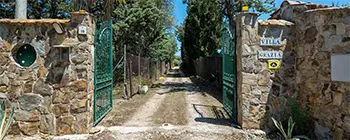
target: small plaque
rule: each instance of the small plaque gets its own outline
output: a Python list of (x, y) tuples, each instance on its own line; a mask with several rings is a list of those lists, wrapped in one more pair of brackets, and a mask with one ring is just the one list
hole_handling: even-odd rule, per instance
[(259, 59), (282, 59), (283, 55), (283, 52), (281, 51), (259, 51), (258, 58)]
[(85, 26), (79, 26), (78, 33), (78, 34), (82, 35), (86, 35), (87, 33), (87, 27)]
[(281, 40), (279, 37), (278, 39), (272, 38), (261, 38), (260, 42), (260, 46), (281, 46)]
[(280, 67), (280, 61), (278, 60), (268, 60), (268, 68), (274, 70), (281, 68)]

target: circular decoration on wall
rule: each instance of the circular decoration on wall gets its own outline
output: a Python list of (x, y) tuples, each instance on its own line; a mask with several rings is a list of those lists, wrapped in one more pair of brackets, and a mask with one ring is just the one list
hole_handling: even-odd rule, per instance
[(35, 61), (37, 57), (37, 54), (33, 46), (29, 45), (30, 44), (25, 44), (20, 47), (13, 53), (15, 61), (21, 66), (26, 67), (28, 67), (32, 65)]

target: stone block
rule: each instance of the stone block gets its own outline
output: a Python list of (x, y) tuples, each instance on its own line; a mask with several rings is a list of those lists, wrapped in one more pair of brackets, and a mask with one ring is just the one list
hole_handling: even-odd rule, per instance
[(72, 116), (63, 116), (59, 117), (56, 121), (56, 125), (57, 135), (62, 135), (73, 134), (74, 130), (73, 132), (72, 126), (74, 119), (74, 117)]
[(8, 53), (0, 53), (0, 66), (4, 66), (8, 64), (10, 62), (9, 55)]
[(74, 117), (78, 120), (75, 120), (73, 123), (73, 127), (72, 127), (74, 131), (74, 133), (83, 134), (85, 134), (89, 132), (88, 128), (88, 124), (87, 119), (88, 121), (88, 115), (89, 117), (88, 113), (80, 113), (82, 114), (78, 114)]
[(63, 92), (59, 90), (55, 90), (53, 93), (53, 103), (65, 103), (63, 104), (69, 103), (69, 102), (71, 98), (71, 96), (69, 92)]
[(17, 121), (33, 122), (39, 121), (39, 119), (40, 113), (36, 110), (29, 111), (23, 110), (16, 110), (15, 112), (14, 119)]
[(242, 84), (242, 93), (245, 94), (250, 94), (251, 92), (251, 86), (247, 84)]
[(331, 130), (322, 123), (316, 122), (315, 123), (315, 128), (314, 132), (318, 140), (319, 139), (329, 140), (333, 138)]
[(38, 70), (38, 74), (39, 78), (43, 78), (43, 77), (47, 76), (48, 72), (48, 69), (43, 66), (39, 66)]
[(41, 116), (40, 121), (40, 132), (47, 134), (52, 134), (53, 136), (56, 132), (56, 126), (55, 128), (56, 123), (56, 119), (54, 115), (52, 114), (48, 115)]
[(8, 52), (12, 49), (12, 45), (7, 41), (6, 40), (2, 40), (1, 42), (2, 46), (0, 46), (0, 52)]
[(312, 27), (308, 28), (305, 32), (304, 37), (306, 43), (311, 43), (315, 42), (317, 34), (318, 34), (318, 29), (317, 31), (316, 27)]
[(78, 92), (71, 96), (74, 96), (74, 99), (87, 99), (87, 95), (88, 95), (86, 91), (80, 91), (82, 92)]
[(10, 86), (8, 90), (7, 98), (8, 97), (12, 102), (14, 99), (18, 99), (18, 98), (23, 92), (23, 90), (21, 86)]
[(350, 116), (345, 116), (343, 120), (343, 129), (348, 130), (350, 130)]
[(26, 81), (32, 81), (33, 79), (33, 73), (32, 73), (28, 70), (20, 70), (19, 73), (15, 73), (18, 75), (17, 78), (17, 79), (23, 81), (21, 80)]
[(1, 75), (0, 76), (0, 86), (9, 86), (10, 82), (9, 77), (8, 79), (7, 75), (3, 74)]
[(21, 131), (19, 127), (19, 122), (15, 121), (13, 121), (11, 126), (9, 128), (7, 132), (8, 135), (20, 135), (21, 133)]
[(19, 122), (19, 128), (22, 133), (26, 135), (30, 136), (34, 135), (38, 133), (40, 123), (38, 122)]
[(344, 24), (340, 23), (338, 24), (336, 24), (336, 34), (339, 35), (344, 35), (346, 33), (345, 26)]
[(343, 140), (344, 138), (344, 130), (338, 127), (336, 127), (334, 133), (334, 140)]
[(6, 86), (0, 86), (0, 93), (7, 93), (8, 91), (8, 87)]
[(44, 96), (48, 96), (53, 94), (53, 90), (52, 86), (49, 85), (45, 83), (44, 79), (43, 78), (39, 78), (41, 79), (37, 80), (34, 86), (34, 93), (39, 94)]
[(87, 101), (89, 100), (85, 99), (81, 99), (83, 100), (76, 100), (72, 101), (70, 109), (71, 109), (71, 113), (77, 113), (86, 112), (87, 110)]
[[(259, 99), (260, 98), (254, 97), (250, 99), (250, 104), (253, 105), (259, 105), (261, 103)], [(251, 105), (251, 107), (252, 107), (252, 106)], [(251, 113), (252, 113), (252, 112), (251, 111)]]
[(34, 82), (32, 81), (29, 81), (25, 82), (25, 83), (23, 87), (23, 93), (33, 93), (33, 86)]
[(253, 95), (255, 97), (260, 97), (262, 93), (262, 92), (259, 88), (259, 86), (253, 86), (252, 88), (251, 95)]
[(262, 93), (260, 97), (260, 99), (261, 103), (266, 104), (268, 101), (268, 97), (269, 99), (268, 94), (269, 93), (264, 92), (266, 93)]
[(75, 55), (73, 53), (73, 55), (71, 59), (72, 62), (76, 64), (80, 64), (87, 60), (88, 60), (88, 59), (87, 55), (80, 53)]
[(75, 82), (71, 85), (72, 89), (76, 92), (81, 91), (87, 91), (88, 83), (86, 80), (79, 80)]
[(69, 112), (69, 105), (67, 104), (56, 104), (54, 105), (53, 106), (53, 112), (56, 116), (60, 116), (64, 115)]
[(333, 105), (340, 106), (342, 104), (343, 98), (343, 94), (339, 93), (337, 93), (333, 95)]
[(261, 62), (257, 60), (257, 55), (249, 55), (251, 56), (243, 57), (242, 58), (242, 68), (243, 72), (252, 73), (258, 73), (263, 69), (262, 65), (263, 66), (262, 62)]
[(27, 93), (28, 94), (23, 94), (23, 95), (19, 97), (18, 101), (20, 105), (20, 107), (21, 109), (29, 111), (40, 107), (44, 102), (44, 98), (40, 95), (39, 94)]
[(257, 85), (257, 80), (258, 82), (257, 75), (249, 73), (243, 73), (242, 78), (243, 79), (242, 82), (243, 84), (252, 85)]
[(262, 86), (266, 86), (269, 85), (270, 79), (270, 72), (267, 70), (264, 71), (260, 74), (258, 74), (258, 79), (257, 77), (258, 81), (258, 85)]
[(343, 16), (342, 23), (348, 25), (350, 24), (350, 16)]

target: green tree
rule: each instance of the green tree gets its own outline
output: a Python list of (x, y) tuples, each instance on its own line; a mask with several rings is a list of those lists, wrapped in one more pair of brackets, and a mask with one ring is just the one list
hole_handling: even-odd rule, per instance
[(150, 57), (154, 60), (163, 60), (170, 61), (175, 53), (174, 48), (176, 47), (175, 36), (170, 33), (170, 29), (171, 29), (173, 25), (172, 8), (173, 10), (172, 1), (168, 0), (144, 0), (140, 1), (135, 1), (126, 5), (120, 5), (114, 10), (113, 14), (114, 26), (113, 24), (114, 32), (114, 44), (118, 46), (116, 51), (120, 51), (122, 49), (123, 45), (127, 45), (127, 51), (135, 54), (139, 54), (142, 56)]
[(187, 11), (188, 15), (184, 22), (183, 27), (178, 27), (178, 38), (183, 43), (181, 48), (183, 59), (188, 66), (188, 70), (192, 70), (193, 64), (192, 66), (193, 60), (197, 59), (202, 56), (209, 56), (216, 52), (217, 49), (221, 47), (221, 33), (222, 13), (218, 4), (218, 0), (205, 1), (199, 0), (191, 0), (188, 4)]
[(183, 0), (183, 3), (186, 3), (188, 5), (187, 10), (188, 15), (185, 20), (182, 26), (177, 28), (176, 34), (180, 42), (182, 42), (181, 51), (182, 55), (182, 59), (186, 64), (188, 72), (192, 72), (193, 67), (192, 62), (200, 57), (210, 56), (218, 50), (221, 46), (221, 38), (222, 30), (221, 28), (223, 16), (229, 17), (230, 26), (235, 27), (234, 16), (236, 13), (241, 12), (243, 6), (247, 6), (256, 12), (268, 13), (274, 10), (274, 0), (236, 0), (238, 1), (230, 0), (212, 0), (208, 1), (198, 0)]

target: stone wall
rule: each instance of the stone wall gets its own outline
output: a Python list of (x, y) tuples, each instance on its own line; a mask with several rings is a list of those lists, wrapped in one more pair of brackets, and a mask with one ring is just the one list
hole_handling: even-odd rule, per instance
[[(331, 80), (331, 56), (337, 54), (350, 54), (350, 8), (328, 8), (309, 10), (307, 6), (303, 5), (292, 6), (293, 14), (293, 23), (283, 20), (275, 20), (257, 21), (255, 13), (243, 13), (236, 16), (237, 27), (237, 48), (238, 74), (238, 112), (239, 122), (243, 128), (254, 128), (263, 129), (269, 132), (274, 127), (270, 118), (272, 117), (283, 120), (285, 114), (286, 108), (278, 97), (283, 96), (288, 89), (292, 94), (297, 95), (297, 101), (303, 104), (307, 103), (310, 109), (314, 127), (310, 127), (318, 139), (350, 139), (350, 82), (336, 82)], [(258, 60), (258, 52), (265, 50), (278, 50), (283, 51), (283, 57), (281, 61), (281, 67), (277, 70), (268, 70), (266, 60)], [(281, 30), (283, 30), (282, 39), (282, 45), (279, 47), (262, 47), (258, 44), (262, 36), (276, 38), (281, 35)]]
[(297, 45), (296, 49), (297, 58), (296, 77), (297, 91), (300, 101), (309, 102), (309, 106), (311, 109), (311, 114), (315, 121), (315, 133), (319, 140), (328, 138), (339, 139), (350, 139), (350, 83), (342, 82), (337, 82), (331, 81), (331, 55), (338, 54), (350, 54), (350, 8), (331, 8), (305, 11), (305, 7), (300, 6), (298, 7), (294, 7), (294, 13), (296, 40)]
[[(4, 20), (0, 21), (0, 94), (5, 96), (16, 106), (14, 122), (9, 134), (33, 135), (41, 133), (52, 135), (59, 135), (79, 133), (87, 133), (89, 125), (92, 124), (93, 69), (93, 52), (94, 30), (93, 18), (86, 13), (72, 13), (72, 19), (67, 21), (63, 20)], [(37, 54), (37, 58), (33, 65), (26, 67), (22, 67), (14, 61), (12, 54), (14, 50), (25, 44), (29, 44), (35, 48)], [(66, 32), (62, 35), (57, 34), (52, 25), (53, 22), (60, 22)], [(79, 25), (84, 25), (88, 27), (88, 35), (78, 35), (77, 30)]]
[[(285, 110), (273, 104), (279, 104), (279, 103), (277, 98), (287, 90), (295, 91), (295, 58), (294, 43), (293, 23), (287, 21), (281, 20), (257, 21), (257, 14), (253, 13), (243, 13), (236, 16), (237, 42), (237, 65), (238, 63), (237, 69), (238, 81), (237, 85), (238, 89), (238, 96), (241, 101), (238, 106), (241, 110), (239, 111), (242, 128), (255, 129), (263, 129), (270, 132), (269, 128), (273, 128), (273, 126), (270, 117), (280, 118), (279, 114)], [(258, 55), (259, 51), (283, 51), (283, 57), (281, 60), (281, 67), (277, 70), (272, 70), (268, 69), (268, 60), (258, 59)], [(260, 46), (260, 39), (262, 36), (267, 37), (272, 37), (276, 38), (281, 37), (282, 41), (281, 46), (269, 47), (264, 47)]]

